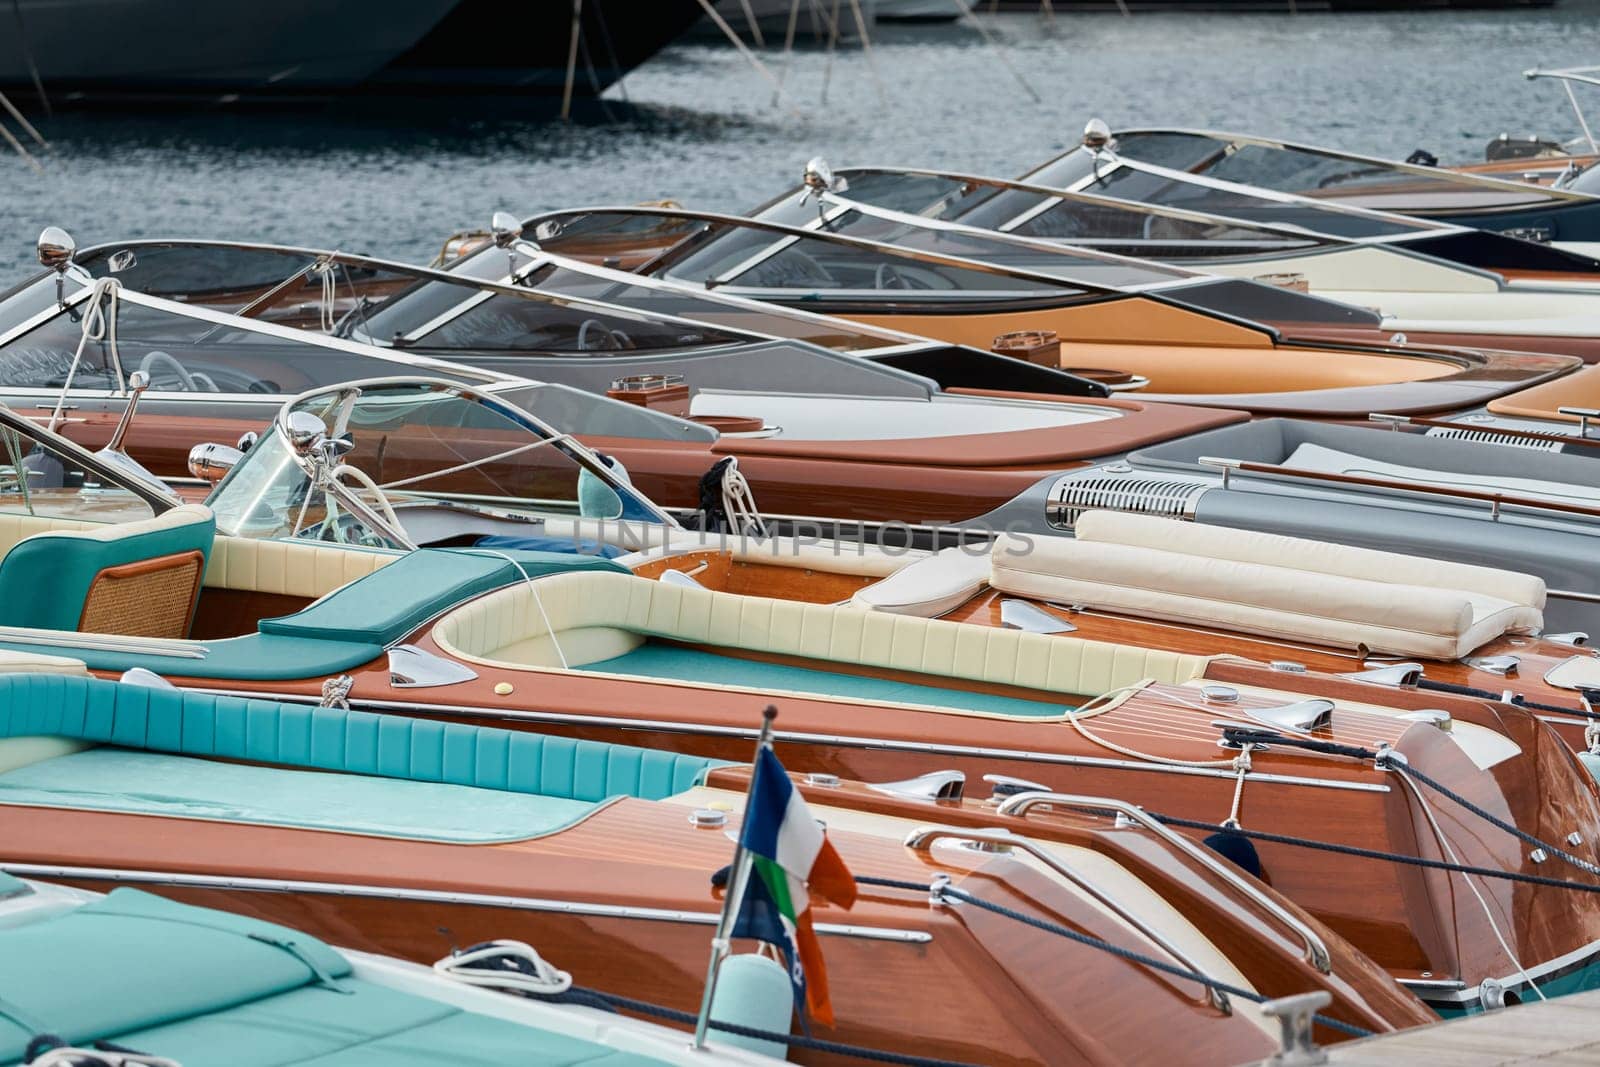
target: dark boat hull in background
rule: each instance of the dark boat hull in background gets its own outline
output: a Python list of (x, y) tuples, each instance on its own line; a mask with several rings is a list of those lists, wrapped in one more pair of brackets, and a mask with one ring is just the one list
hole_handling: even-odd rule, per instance
[[(418, 93), (559, 98), (565, 91), (572, 38), (573, 4), (554, 0), (510, 4), (492, 0), (462, 0), (429, 34), (377, 74), (364, 90), (401, 95)], [(594, 97), (683, 34), (703, 13), (696, 0), (584, 0), (572, 89), (574, 97)]]
[[(175, 104), (294, 103), (367, 96), (400, 97), (561, 98), (567, 87), (573, 4), (556, 0), (506, 4), (488, 0), (289, 0), (268, 6), (235, 3), (195, 4), (186, 0), (18, 0), (0, 4), (0, 91), (24, 108)], [(594, 97), (683, 34), (703, 11), (695, 0), (584, 0), (571, 89), (575, 98)]]
[(284, 0), (268, 5), (230, 2), (199, 4), (186, 0), (15, 0), (0, 7), (0, 89), (20, 106), (41, 107), (37, 88), (41, 84), (51, 107), (102, 102), (316, 96), (355, 89), (429, 33), (459, 0), (395, 0), (330, 3), (325, 0)]

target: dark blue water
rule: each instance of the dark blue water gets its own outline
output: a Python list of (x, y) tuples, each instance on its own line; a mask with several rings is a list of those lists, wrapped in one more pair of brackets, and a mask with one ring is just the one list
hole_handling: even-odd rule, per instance
[[(1567, 0), (1556, 8), (1536, 11), (1346, 15), (1080, 15), (1047, 22), (1033, 15), (987, 17), (997, 48), (967, 26), (878, 29), (868, 64), (863, 53), (798, 52), (787, 67), (785, 104), (774, 106), (772, 88), (732, 48), (689, 42), (666, 51), (609, 94), (607, 105), (572, 123), (463, 110), (426, 113), (414, 105), (301, 114), (71, 115), (42, 122), (56, 149), (37, 176), (0, 147), (0, 285), (30, 268), (33, 237), (46, 224), (65, 225), (82, 244), (135, 236), (236, 237), (341, 248), (425, 261), (453, 229), (484, 225), (491, 212), (673, 198), (694, 206), (739, 210), (794, 182), (805, 159), (820, 153), (836, 164), (891, 163), (945, 166), (1011, 176), (1071, 143), (1091, 114), (1118, 124), (1206, 124), (1401, 156), (1422, 145), (1447, 160), (1480, 160), (1483, 142), (1505, 130), (1574, 136), (1578, 128), (1559, 86), (1520, 78), (1525, 67), (1600, 63), (1600, 0)], [(1587, 90), (1593, 121), (1600, 126), (1599, 88)]]

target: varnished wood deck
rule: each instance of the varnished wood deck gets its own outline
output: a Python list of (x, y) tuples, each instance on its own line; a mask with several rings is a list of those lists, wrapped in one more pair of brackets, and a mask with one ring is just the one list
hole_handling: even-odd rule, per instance
[(1449, 1064), (1453, 1067), (1504, 1067), (1527, 1064), (1600, 1064), (1600, 1030), (1594, 1023), (1600, 1012), (1600, 990), (1596, 990), (1353, 1042), (1328, 1048), (1328, 1063), (1337, 1067), (1389, 1067), (1425, 1063)]

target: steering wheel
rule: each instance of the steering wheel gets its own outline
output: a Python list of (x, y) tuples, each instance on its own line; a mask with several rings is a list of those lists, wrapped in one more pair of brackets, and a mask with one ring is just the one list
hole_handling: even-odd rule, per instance
[(892, 289), (910, 289), (915, 288), (909, 279), (893, 264), (885, 262), (878, 265), (874, 274), (874, 287), (879, 290)]
[(158, 367), (169, 372), (176, 377), (181, 384), (183, 391), (218, 391), (216, 384), (210, 377), (202, 373), (192, 374), (177, 360), (165, 351), (152, 350), (143, 357), (138, 368), (140, 372), (145, 373), (153, 383), (156, 376), (154, 372)]
[[(577, 347), (579, 351), (618, 351), (631, 346), (631, 340), (622, 331), (613, 331), (602, 322), (596, 319), (586, 319), (580, 324), (577, 337)], [(590, 345), (589, 340), (591, 332), (599, 334), (601, 343)]]

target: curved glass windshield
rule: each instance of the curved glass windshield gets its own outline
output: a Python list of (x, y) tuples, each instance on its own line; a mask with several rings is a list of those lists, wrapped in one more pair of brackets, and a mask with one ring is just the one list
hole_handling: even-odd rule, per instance
[(1554, 199), (1535, 186), (1491, 185), (1445, 171), (1420, 173), (1377, 160), (1358, 159), (1293, 145), (1258, 144), (1221, 135), (1167, 131), (1127, 131), (1118, 134), (1115, 143), (1117, 154), (1162, 166), (1229, 181), (1312, 197), (1327, 197), (1375, 208), (1427, 208), (1502, 207), (1548, 203)]
[(115, 276), (126, 289), (283, 325), (329, 332), (346, 316), (405, 287), (414, 280), (407, 272), (378, 265), (341, 260), (334, 262), (319, 254), (283, 248), (173, 242), (135, 242), (125, 245), (107, 245), (80, 253), (74, 260), (94, 277)]
[(1335, 210), (1307, 201), (1285, 201), (1252, 194), (1247, 188), (1223, 188), (1185, 180), (1181, 174), (1157, 174), (1103, 156), (1098, 163), (1087, 151), (1076, 151), (1025, 177), (1028, 183), (1071, 189), (1086, 181), (1081, 190), (1098, 195), (1216, 215), (1273, 226), (1296, 226), (1318, 233), (1347, 238), (1363, 238), (1437, 231), (1438, 225), (1403, 218)]
[(117, 523), (152, 518), (155, 510), (144, 497), (87, 467), (68, 449), (55, 447), (20, 421), (16, 424), (0, 419), (0, 513), (95, 522)]
[[(970, 179), (934, 175), (853, 169), (842, 172), (848, 183), (842, 199), (967, 226), (1064, 243), (1130, 257), (1176, 261), (1234, 255), (1256, 255), (1315, 247), (1321, 243), (1316, 237), (1282, 234), (1234, 221), (1198, 219), (1169, 214), (1152, 205), (1120, 204), (1109, 200), (1056, 196)], [(775, 202), (770, 211), (792, 211), (781, 202)], [(1079, 274), (1086, 279), (1101, 277), (1090, 273)], [(1116, 278), (1113, 271), (1102, 277)]]
[[(605, 462), (515, 408), (440, 384), (407, 382), (337, 388), (298, 399), (281, 412), (272, 429), (229, 474), (209, 500), (221, 531), (249, 537), (292, 537), (406, 548), (381, 525), (367, 521), (362, 512), (393, 520), (414, 544), (427, 544), (442, 527), (433, 517), (441, 506), (507, 526), (455, 526), (447, 529), (506, 532), (539, 516), (658, 522), (662, 515), (623, 482), (600, 472)], [(300, 453), (292, 448), (283, 426), (298, 412), (315, 415), (332, 447)]]
[(367, 355), (305, 340), (258, 331), (243, 320), (216, 322), (139, 302), (133, 294), (124, 292), (116, 305), (116, 345), (106, 331), (85, 341), (83, 325), (88, 299), (61, 311), (0, 346), (0, 387), (58, 390), (64, 386), (100, 392), (113, 391), (135, 370), (148, 374), (152, 391), (218, 394), (291, 395), (334, 382), (394, 374), (397, 365), (376, 354)]
[[(698, 248), (663, 265), (658, 274), (685, 283), (795, 297), (857, 295), (882, 300), (914, 302), (923, 299), (984, 301), (1008, 297), (1033, 298), (1077, 292), (1070, 285), (1009, 276), (872, 248), (717, 222)], [(914, 245), (941, 245), (944, 255), (956, 254), (954, 240), (908, 231), (907, 240)]]

